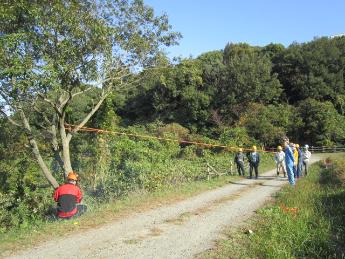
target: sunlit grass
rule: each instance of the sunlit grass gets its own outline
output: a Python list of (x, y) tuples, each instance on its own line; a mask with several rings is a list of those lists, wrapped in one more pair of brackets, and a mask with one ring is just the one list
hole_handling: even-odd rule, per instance
[[(345, 172), (345, 161), (334, 163), (334, 167), (327, 169), (323, 167), (321, 161), (319, 164), (312, 166), (311, 172), (309, 176), (298, 181), (295, 188), (287, 186), (276, 196), (275, 203), (259, 210), (255, 219), (240, 229), (226, 231), (227, 238), (219, 241), (216, 247), (211, 251), (203, 255), (202, 258), (344, 258), (345, 254), (345, 190), (344, 186)], [(246, 229), (252, 229), (254, 234), (250, 235), (246, 234)]]

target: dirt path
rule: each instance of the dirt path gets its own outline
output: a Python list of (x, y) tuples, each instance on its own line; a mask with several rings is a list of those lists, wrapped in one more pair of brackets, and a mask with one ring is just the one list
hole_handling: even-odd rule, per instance
[[(236, 181), (218, 189), (206, 192), (173, 205), (158, 208), (142, 213), (135, 214), (125, 219), (119, 220), (107, 225), (62, 239), (58, 241), (50, 241), (10, 258), (132, 258), (191, 258), (211, 247), (214, 240), (219, 239), (223, 228), (227, 226), (234, 226), (248, 218), (270, 198), (272, 194), (279, 190), (288, 180), (275, 177), (275, 169), (261, 175), (258, 180), (247, 179)], [(313, 162), (317, 161), (320, 157), (313, 155)]]

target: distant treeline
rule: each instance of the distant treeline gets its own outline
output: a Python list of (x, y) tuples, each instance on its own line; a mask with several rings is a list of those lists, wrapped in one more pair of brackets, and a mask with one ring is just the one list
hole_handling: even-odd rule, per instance
[(336, 144), (345, 144), (345, 138), (345, 37), (330, 38), (322, 37), (307, 43), (295, 43), (286, 48), (280, 44), (270, 44), (264, 47), (251, 46), (247, 44), (227, 44), (223, 50), (207, 52), (194, 59), (181, 60), (176, 65), (166, 65), (164, 68), (142, 72), (142, 79), (137, 87), (125, 94), (113, 96), (110, 105), (124, 125), (141, 124), (156, 121), (167, 123), (178, 123), (195, 133), (199, 133), (215, 139), (225, 133), (237, 144), (249, 144), (253, 139), (265, 145), (276, 145), (282, 135), (287, 135), (295, 142), (330, 146)]

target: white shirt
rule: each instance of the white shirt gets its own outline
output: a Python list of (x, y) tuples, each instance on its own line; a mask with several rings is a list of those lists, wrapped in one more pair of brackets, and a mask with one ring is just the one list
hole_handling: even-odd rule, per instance
[(285, 159), (285, 153), (282, 151), (275, 153), (275, 155), (274, 159), (276, 163), (280, 163), (284, 161)]
[(303, 156), (303, 161), (309, 161), (309, 160), (311, 156), (311, 152), (309, 150), (305, 150), (303, 153), (302, 158)]

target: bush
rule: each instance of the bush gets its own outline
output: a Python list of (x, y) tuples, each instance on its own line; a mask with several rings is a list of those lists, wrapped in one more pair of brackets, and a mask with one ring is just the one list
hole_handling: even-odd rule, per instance
[(0, 187), (0, 232), (4, 232), (13, 227), (23, 227), (27, 226), (33, 222), (45, 219), (45, 216), (49, 211), (53, 203), (52, 198), (52, 188), (49, 186), (41, 186), (41, 182), (45, 181), (41, 175), (40, 170), (36, 164), (27, 157), (24, 157), (20, 159), (12, 161), (1, 161), (0, 166), (0, 173), (2, 177), (2, 184)]
[(226, 145), (233, 146), (249, 146), (253, 144), (253, 139), (249, 136), (246, 128), (242, 127), (237, 127), (233, 128), (226, 128), (220, 136), (220, 142)]

